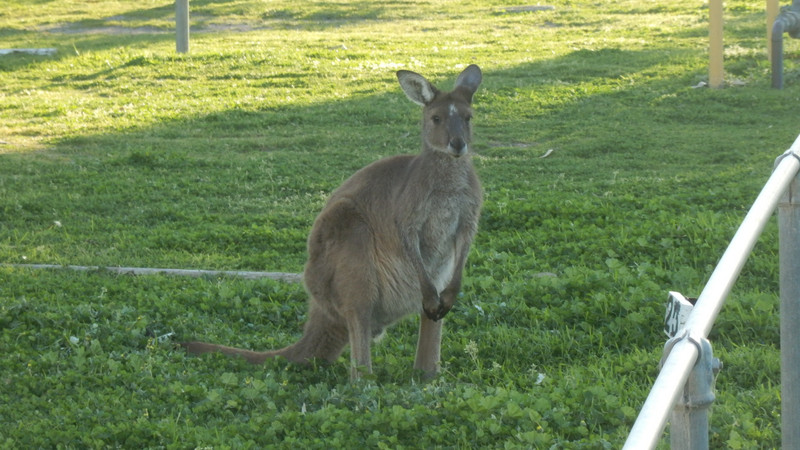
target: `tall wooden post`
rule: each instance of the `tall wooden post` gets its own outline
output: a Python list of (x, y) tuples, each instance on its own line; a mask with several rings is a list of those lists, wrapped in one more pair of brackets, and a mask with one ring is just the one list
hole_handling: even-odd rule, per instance
[(712, 88), (719, 88), (723, 87), (724, 81), (723, 54), (723, 0), (710, 0), (709, 5), (709, 86)]
[(780, 8), (779, 0), (766, 0), (766, 9), (767, 53), (771, 61), (772, 57), (772, 29), (776, 18), (779, 14)]

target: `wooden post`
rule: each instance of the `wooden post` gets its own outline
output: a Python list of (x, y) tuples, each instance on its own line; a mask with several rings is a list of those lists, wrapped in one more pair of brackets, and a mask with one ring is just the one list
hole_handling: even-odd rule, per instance
[(772, 56), (772, 29), (776, 18), (779, 14), (780, 10), (779, 0), (766, 0), (766, 19), (767, 41), (767, 53), (771, 62)]
[(724, 81), (723, 54), (723, 0), (709, 0), (709, 86), (712, 88), (719, 88), (723, 87)]
[(178, 53), (187, 53), (189, 49), (189, 0), (176, 0), (176, 49)]

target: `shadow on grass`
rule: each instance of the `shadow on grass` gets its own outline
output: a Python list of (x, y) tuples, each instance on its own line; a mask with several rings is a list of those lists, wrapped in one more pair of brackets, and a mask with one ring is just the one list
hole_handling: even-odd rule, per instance
[[(484, 83), (475, 100), (478, 111), (477, 140), (478, 148), (519, 147), (520, 141), (563, 141), (564, 137), (611, 123), (625, 123), (631, 132), (648, 124), (649, 117), (631, 117), (665, 95), (686, 91), (698, 77), (697, 73), (676, 74), (673, 80), (647, 81), (648, 74), (655, 74), (673, 61), (682, 62), (692, 51), (659, 49), (636, 51), (608, 48), (596, 50), (577, 50), (561, 57), (484, 73)], [(169, 121), (153, 126), (126, 132), (79, 136), (58, 140), (52, 149), (69, 152), (122, 146), (130, 151), (137, 142), (146, 142), (145, 147), (156, 150), (153, 144), (162, 140), (165, 152), (178, 151), (193, 152), (198, 140), (221, 143), (220, 150), (240, 152), (255, 151), (327, 152), (363, 154), (370, 158), (401, 152), (416, 152), (418, 148), (418, 109), (406, 100), (396, 83), (392, 68), (375, 75), (390, 82), (390, 91), (355, 95), (343, 100), (315, 102), (300, 106), (291, 105), (250, 109), (233, 109)], [(93, 73), (61, 77), (57, 82), (112, 81), (130, 68), (158, 71), (161, 64), (181, 64), (168, 58), (134, 56), (123, 64)], [(248, 80), (253, 85), (266, 90), (280, 87), (301, 87), (318, 82), (311, 73), (278, 73)], [(434, 82), (447, 89), (453, 85), (452, 77)], [(213, 146), (199, 151), (207, 155), (214, 152)], [(644, 82), (632, 80), (643, 73)], [(228, 77), (221, 73), (216, 79), (224, 80)]]
[[(707, 151), (697, 155), (703, 163), (703, 156), (728, 147), (734, 137), (724, 131), (724, 127), (774, 122), (773, 117), (780, 116), (779, 110), (753, 111), (745, 104), (737, 104), (733, 111), (725, 99), (732, 97), (728, 91), (711, 97), (690, 88), (705, 75), (701, 73), (676, 73), (672, 79), (664, 79), (658, 73), (695, 56), (692, 50), (659, 48), (651, 50), (635, 51), (607, 48), (596, 50), (577, 50), (561, 57), (485, 73), (483, 85), (476, 98), (477, 115), (476, 144), (491, 156), (507, 151), (536, 156), (535, 152), (553, 145), (564, 146), (576, 157), (595, 158), (612, 153), (629, 154), (633, 161), (659, 155), (678, 140), (703, 138)], [(95, 154), (100, 158), (119, 158), (118, 152), (146, 152), (150, 155), (175, 153), (206, 158), (223, 157), (231, 152), (272, 152), (286, 157), (288, 162), (299, 154), (336, 153), (345, 158), (355, 154), (355, 162), (340, 167), (348, 173), (368, 161), (389, 154), (418, 151), (417, 109), (406, 100), (398, 87), (389, 92), (356, 95), (344, 100), (315, 102), (309, 105), (256, 109), (234, 109), (191, 117), (187, 117), (132, 131), (64, 138), (49, 147), (58, 152)], [(93, 73), (66, 77), (58, 82), (106, 80), (110, 81), (129, 68), (158, 70), (162, 60), (136, 55), (122, 65)], [(282, 73), (250, 81), (267, 89), (282, 86), (303, 86), (310, 74)], [(160, 39), (156, 36), (131, 36), (137, 40)], [(389, 69), (382, 77), (393, 81), (393, 72)], [(452, 78), (439, 83), (448, 89), (452, 84)], [(685, 134), (687, 129), (698, 129), (696, 136)], [(718, 141), (709, 142), (708, 136), (715, 136)], [(163, 8), (153, 8), (164, 15)]]
[[(117, 15), (99, 18), (89, 18), (41, 27), (33, 31), (29, 29), (0, 29), (0, 38), (12, 39), (33, 36), (44, 42), (53, 41), (49, 45), (59, 49), (56, 55), (47, 57), (17, 54), (0, 58), (0, 71), (11, 71), (47, 60), (60, 60), (81, 51), (96, 51), (120, 46), (137, 47), (175, 40), (175, 6), (173, 2), (165, 5), (149, 8), (132, 9)], [(351, 1), (344, 4), (340, 3), (318, 2), (295, 9), (248, 9), (241, 5), (222, 5), (216, 0), (192, 0), (190, 7), (190, 23), (191, 33), (243, 32), (270, 29), (299, 30), (324, 30), (362, 22), (392, 20), (397, 17), (397, 12), (410, 7), (402, 2)], [(38, 0), (42, 5), (49, 0)]]
[[(39, 158), (33, 153), (0, 155), (8, 195), (0, 201), (4, 240), (12, 239), (8, 232), (29, 228), (31, 224), (80, 223), (84, 228), (67, 239), (49, 228), (30, 241), (53, 239), (54, 248), (64, 245), (74, 246), (65, 262), (71, 264), (141, 265), (144, 258), (149, 265), (177, 263), (187, 267), (299, 271), (304, 257), (305, 234), (326, 196), (354, 171), (381, 157), (401, 153), (415, 153), (419, 150), (418, 108), (407, 101), (388, 70), (382, 77), (393, 81), (391, 91), (354, 95), (347, 99), (286, 106), (228, 110), (172, 120), (132, 130), (62, 138), (38, 153), (51, 155)], [(602, 179), (617, 177), (675, 177), (688, 167), (707, 166), (703, 181), (694, 172), (690, 181), (700, 186), (713, 182), (712, 169), (749, 161), (756, 145), (771, 141), (763, 124), (771, 123), (778, 131), (792, 127), (791, 105), (769, 90), (758, 91), (762, 101), (774, 103), (775, 107), (754, 109), (747, 91), (707, 91), (691, 89), (698, 73), (677, 73), (671, 80), (657, 74), (663, 70), (673, 71), (693, 55), (690, 50), (662, 49), (634, 51), (612, 49), (578, 50), (564, 56), (485, 73), (484, 83), (476, 98), (476, 147), (480, 156), (476, 163), (488, 194), (525, 183), (530, 192), (577, 178)], [(266, 78), (251, 81), (267, 90), (278, 83), (302, 84), (310, 74), (297, 73), (286, 79)], [(30, 262), (48, 263), (61, 262), (45, 252), (28, 256)], [(150, 63), (138, 55), (121, 67), (147, 68)], [(488, 208), (486, 218), (499, 218), (492, 228), (503, 227), (502, 211)], [(104, 70), (81, 79), (114, 79), (116, 72)], [(207, 266), (203, 255), (230, 255)], [(431, 80), (449, 90), (455, 73), (446, 80)], [(749, 128), (756, 130), (750, 137), (730, 130)], [(163, 249), (170, 253), (161, 261), (150, 260)], [(154, 72), (160, 64), (181, 62), (152, 60)], [(538, 158), (549, 149), (556, 150), (547, 159)], [(12, 255), (5, 255), (10, 263), (21, 262)], [(571, 193), (568, 184), (559, 188)]]

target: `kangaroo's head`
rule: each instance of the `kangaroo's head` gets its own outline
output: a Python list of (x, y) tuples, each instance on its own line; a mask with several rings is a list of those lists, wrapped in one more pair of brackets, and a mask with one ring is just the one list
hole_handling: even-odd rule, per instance
[(403, 90), (410, 100), (424, 107), (423, 113), (422, 136), (424, 149), (443, 152), (459, 157), (468, 153), (471, 140), (471, 126), (470, 122), (472, 115), (471, 100), (482, 80), (482, 73), (477, 65), (470, 65), (458, 76), (454, 90), (447, 92), (443, 92), (439, 90), (422, 76), (414, 72), (403, 70), (397, 72), (398, 79)]

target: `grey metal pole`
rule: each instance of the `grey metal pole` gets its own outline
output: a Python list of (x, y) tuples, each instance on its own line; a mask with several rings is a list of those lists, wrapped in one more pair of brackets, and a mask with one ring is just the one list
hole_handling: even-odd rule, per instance
[[(787, 450), (800, 448), (800, 374), (800, 176), (796, 176), (779, 203), (778, 220), (779, 232), (780, 274), (780, 336), (781, 358), (781, 405), (782, 427), (782, 448)], [(799, 158), (798, 153), (784, 154), (784, 158)]]
[(670, 420), (670, 444), (672, 449), (705, 450), (709, 449), (708, 424), (708, 410), (715, 400), (715, 396), (713, 391), (715, 374), (719, 371), (721, 364), (713, 355), (712, 348), (708, 340), (704, 339), (696, 344), (701, 347), (700, 355), (686, 383), (683, 395), (675, 405)]
[(176, 0), (176, 49), (178, 53), (187, 53), (189, 49), (189, 0)]

